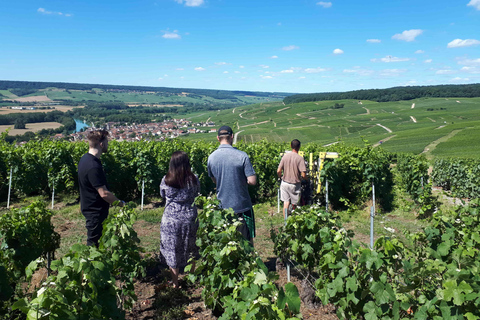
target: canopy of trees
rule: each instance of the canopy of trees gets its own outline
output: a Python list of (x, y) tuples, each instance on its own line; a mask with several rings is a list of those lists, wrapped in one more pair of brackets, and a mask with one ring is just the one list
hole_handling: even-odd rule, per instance
[(284, 104), (290, 104), (304, 102), (309, 102), (329, 100), (355, 99), (358, 100), (370, 100), (380, 102), (408, 100), (425, 97), (480, 97), (480, 84), (470, 84), (468, 85), (451, 85), (421, 86), (396, 87), (385, 89), (373, 89), (342, 92), (321, 93), (292, 95), (284, 98)]
[(0, 80), (0, 90), (8, 90), (13, 88), (27, 90), (36, 90), (50, 88), (54, 87), (54, 88), (78, 90), (91, 90), (95, 88), (105, 90), (116, 90), (120, 91), (124, 90), (129, 91), (146, 91), (164, 93), (178, 94), (184, 92), (211, 97), (217, 99), (236, 99), (235, 95), (247, 95), (259, 97), (271, 97), (282, 98), (292, 94), (291, 93), (273, 92), (238, 91), (217, 90), (203, 89), (172, 88), (162, 87), (134, 86), (109, 85), (95, 84), (61, 83), (63, 82), (44, 82), (22, 81), (12, 81)]

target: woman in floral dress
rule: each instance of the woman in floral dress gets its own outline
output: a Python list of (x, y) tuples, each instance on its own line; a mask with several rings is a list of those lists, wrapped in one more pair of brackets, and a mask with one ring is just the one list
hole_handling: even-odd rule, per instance
[(165, 208), (161, 223), (161, 241), (160, 250), (167, 264), (170, 268), (172, 275), (172, 282), (174, 287), (178, 289), (178, 279), (179, 271), (187, 265), (188, 259), (192, 256), (198, 256), (198, 248), (195, 244), (198, 227), (197, 214), (197, 209), (194, 203), (194, 198), (199, 194), (200, 187), (198, 178), (192, 173), (189, 159), (187, 154), (182, 151), (177, 151), (172, 154), (167, 175), (163, 177), (160, 186), (160, 196), (166, 200)]

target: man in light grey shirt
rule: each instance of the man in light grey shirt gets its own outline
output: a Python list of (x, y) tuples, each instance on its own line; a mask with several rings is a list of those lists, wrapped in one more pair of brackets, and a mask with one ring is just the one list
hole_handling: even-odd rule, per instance
[(208, 173), (217, 187), (217, 196), (221, 203), (223, 209), (232, 208), (237, 215), (243, 220), (243, 225), (241, 231), (245, 238), (253, 243), (253, 239), (255, 235), (255, 220), (251, 201), (248, 190), (248, 185), (256, 185), (256, 175), (249, 158), (246, 153), (237, 149), (232, 146), (233, 140), (233, 130), (228, 126), (222, 126), (218, 131), (217, 139), (220, 143), (219, 147), (209, 156), (207, 165)]

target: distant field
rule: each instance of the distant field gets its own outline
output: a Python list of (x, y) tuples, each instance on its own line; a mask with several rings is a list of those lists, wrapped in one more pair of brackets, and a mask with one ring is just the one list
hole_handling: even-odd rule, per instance
[[(53, 107), (56, 109), (48, 109), (22, 110), (10, 109), (3, 107), (0, 108), (0, 115), (4, 114), (21, 113), (31, 113), (48, 112), (55, 111), (55, 110), (63, 112), (69, 111), (73, 109), (74, 108), (82, 108), (85, 106), (64, 106), (58, 105)], [(30, 106), (33, 107), (35, 106)]]
[(56, 129), (62, 126), (62, 124), (57, 122), (45, 122), (41, 123), (27, 123), (26, 125), (26, 129), (13, 129), (14, 125), (1, 125), (0, 128), (0, 133), (5, 132), (8, 128), (12, 128), (9, 131), (9, 135), (15, 136), (16, 135), (22, 135), (29, 131), (35, 132), (44, 129)]
[(36, 95), (37, 96), (30, 96), (15, 98), (14, 100), (18, 102), (51, 102), (52, 100), (47, 97), (43, 95), (40, 96)]
[[(461, 154), (470, 157), (480, 156), (480, 139), (476, 139), (480, 133), (480, 98), (423, 98), (409, 101), (388, 102), (380, 103), (369, 101), (345, 100), (312, 102), (285, 105), (281, 102), (263, 103), (218, 111), (200, 112), (188, 115), (187, 118), (196, 121), (213, 120), (218, 126), (229, 125), (233, 127), (235, 132), (241, 131), (238, 138), (247, 142), (253, 142), (264, 139), (279, 142), (289, 142), (296, 137), (304, 143), (311, 142), (329, 144), (340, 140), (351, 145), (363, 145), (362, 137), (372, 144), (378, 144), (386, 150), (394, 152), (411, 152), (417, 154), (422, 153), (431, 143), (449, 135), (454, 130), (462, 131), (446, 142), (439, 143), (431, 153), (436, 156), (446, 156), (460, 153), (456, 150), (465, 150)], [(191, 135), (185, 139), (212, 139), (205, 135)], [(335, 103), (345, 104), (343, 108), (333, 109)]]

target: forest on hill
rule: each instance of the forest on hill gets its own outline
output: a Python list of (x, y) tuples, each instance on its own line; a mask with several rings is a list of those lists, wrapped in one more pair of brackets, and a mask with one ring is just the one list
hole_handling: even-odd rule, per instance
[(260, 97), (271, 97), (282, 98), (292, 94), (293, 93), (273, 92), (239, 91), (216, 90), (206, 89), (198, 89), (176, 88), (162, 87), (140, 86), (116, 85), (90, 84), (73, 83), (53, 82), (18, 81), (0, 80), (0, 90), (9, 90), (14, 89), (15, 94), (21, 96), (30, 94), (38, 90), (55, 87), (54, 88), (69, 90), (86, 90), (86, 91), (95, 89), (123, 91), (144, 91), (161, 93), (180, 94), (186, 92), (193, 94), (202, 95), (218, 99), (236, 99), (235, 95), (244, 95)]
[(463, 97), (465, 98), (480, 97), (480, 84), (470, 84), (466, 85), (450, 85), (420, 86), (395, 87), (384, 89), (373, 89), (359, 90), (344, 92), (333, 92), (291, 95), (284, 99), (284, 104), (291, 104), (303, 102), (310, 102), (330, 100), (341, 100), (345, 99), (366, 100), (381, 102), (408, 100), (427, 97), (437, 98), (448, 97)]

